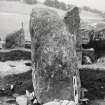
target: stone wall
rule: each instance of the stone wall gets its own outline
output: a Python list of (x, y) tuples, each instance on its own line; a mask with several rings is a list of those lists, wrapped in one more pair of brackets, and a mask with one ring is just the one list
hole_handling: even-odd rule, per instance
[(31, 51), (28, 49), (12, 49), (10, 50), (0, 50), (0, 61), (4, 61), (2, 62), (6, 61), (11, 60), (9, 61), (20, 60), (30, 60), (31, 58)]

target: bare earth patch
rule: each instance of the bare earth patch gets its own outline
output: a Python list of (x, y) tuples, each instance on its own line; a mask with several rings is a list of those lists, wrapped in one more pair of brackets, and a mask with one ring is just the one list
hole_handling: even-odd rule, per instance
[(20, 60), (22, 61), (12, 61), (0, 62), (0, 76), (2, 77), (7, 75), (16, 74), (17, 74), (29, 71), (31, 68), (31, 66), (26, 66), (25, 62), (26, 63), (30, 63), (32, 62), (28, 60), (26, 61)]

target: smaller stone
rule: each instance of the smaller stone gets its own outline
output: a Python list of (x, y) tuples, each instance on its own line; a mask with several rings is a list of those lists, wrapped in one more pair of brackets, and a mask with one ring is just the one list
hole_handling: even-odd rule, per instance
[(75, 105), (77, 104), (73, 101), (70, 101), (68, 105)]
[(26, 96), (25, 95), (21, 95), (21, 96), (16, 97), (16, 103), (19, 105), (27, 105), (28, 102), (26, 101), (28, 101)]

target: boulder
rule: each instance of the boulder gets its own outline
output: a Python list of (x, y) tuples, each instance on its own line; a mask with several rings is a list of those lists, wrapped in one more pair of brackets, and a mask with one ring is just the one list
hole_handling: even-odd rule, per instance
[(21, 96), (16, 97), (16, 103), (19, 105), (27, 105), (27, 97), (25, 95), (21, 95)]

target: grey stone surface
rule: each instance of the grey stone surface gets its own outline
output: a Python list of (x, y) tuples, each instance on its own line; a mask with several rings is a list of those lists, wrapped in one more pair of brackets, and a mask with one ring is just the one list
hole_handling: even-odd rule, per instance
[(77, 79), (77, 87), (78, 93), (79, 95), (80, 84), (80, 80), (77, 65), (77, 60), (75, 46), (72, 36), (69, 31), (67, 26), (63, 20), (59, 16), (55, 11), (45, 8), (34, 8), (31, 14), (30, 21), (30, 30), (32, 45), (32, 54), (33, 70), (33, 74), (32, 72), (34, 90), (37, 98), (39, 102), (44, 103), (52, 101), (55, 99), (66, 100), (74, 100), (73, 83), (73, 76), (76, 75)]

